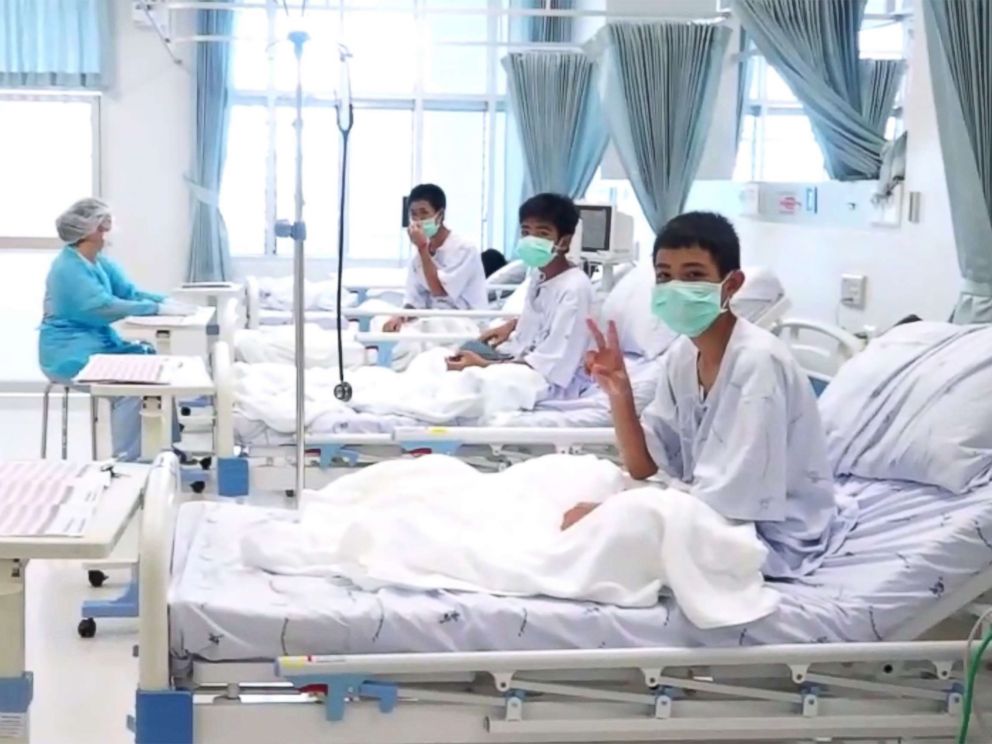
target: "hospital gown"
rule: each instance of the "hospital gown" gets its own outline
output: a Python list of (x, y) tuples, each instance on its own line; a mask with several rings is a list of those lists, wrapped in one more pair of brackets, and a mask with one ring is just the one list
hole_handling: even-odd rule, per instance
[(486, 281), (480, 254), (476, 246), (453, 233), (449, 233), (443, 244), (439, 247), (433, 257), (440, 281), (447, 294), (441, 297), (432, 296), (424, 271), (419, 251), (415, 251), (408, 270), (404, 300), (407, 307), (419, 309), (485, 309), (487, 305)]
[(757, 533), (770, 550), (763, 569), (768, 578), (791, 579), (811, 573), (827, 554), (836, 549), (853, 526), (856, 515), (855, 502), (838, 503), (827, 461), (825, 437), (811, 384), (784, 344), (770, 333), (738, 319), (711, 391), (704, 397), (698, 379), (696, 346), (686, 337), (679, 338), (662, 358), (662, 372), (655, 398), (641, 417), (650, 454), (661, 471), (690, 485), (691, 491), (728, 519), (755, 522)]
[(591, 341), (586, 321), (591, 317), (594, 293), (590, 280), (580, 269), (572, 267), (552, 278), (545, 281), (537, 271), (531, 278), (524, 305), (515, 330), (508, 340), (498, 347), (499, 351), (525, 363), (544, 376), (550, 386), (545, 399), (568, 399), (577, 397), (592, 384), (584, 368), (584, 357)]

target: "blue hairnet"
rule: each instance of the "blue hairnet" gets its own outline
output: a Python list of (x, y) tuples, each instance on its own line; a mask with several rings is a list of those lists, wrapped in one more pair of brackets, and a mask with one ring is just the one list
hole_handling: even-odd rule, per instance
[(73, 245), (96, 232), (100, 226), (110, 221), (111, 213), (109, 205), (105, 202), (96, 198), (86, 198), (76, 202), (56, 219), (56, 228), (59, 238), (68, 244)]

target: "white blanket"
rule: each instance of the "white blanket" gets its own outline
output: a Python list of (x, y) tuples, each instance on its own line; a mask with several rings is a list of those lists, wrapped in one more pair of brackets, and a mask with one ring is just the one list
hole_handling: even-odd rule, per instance
[[(293, 310), (293, 276), (284, 277), (259, 277), (258, 281), (260, 306), (265, 309), (288, 311)], [(304, 305), (306, 310), (319, 310), (328, 311), (336, 309), (336, 276), (332, 275), (330, 279), (318, 281), (304, 280)], [(344, 290), (342, 296), (342, 307), (349, 308), (357, 304), (357, 297), (355, 293)]]
[[(648, 486), (624, 492), (625, 477), (614, 464), (588, 456), (553, 455), (527, 461), (498, 474), (481, 474), (457, 459), (433, 455), (422, 458), (384, 462), (337, 480), (321, 492), (304, 494), (298, 523), (267, 524), (246, 536), (241, 547), (245, 564), (278, 574), (342, 577), (369, 591), (383, 586), (485, 592), (502, 595), (546, 596), (632, 607), (653, 607), (662, 589), (668, 586), (689, 619), (702, 629), (747, 623), (773, 612), (779, 596), (764, 585), (760, 569), (767, 553), (751, 524), (731, 524), (699, 500), (683, 492)], [(580, 501), (603, 502), (601, 506), (567, 531), (559, 530), (564, 512)]]
[[(371, 365), (346, 372), (346, 378), (353, 388), (353, 398), (347, 405), (336, 400), (333, 392), (338, 380), (337, 369), (308, 369), (306, 377), (305, 425), (309, 426), (318, 416), (335, 411), (347, 411), (408, 416), (429, 424), (448, 424), (467, 419), (484, 423), (510, 411), (532, 410), (547, 391), (547, 383), (541, 375), (525, 365), (509, 364), (452, 372), (446, 371), (445, 350), (433, 349), (418, 356), (404, 373)], [(285, 364), (237, 364), (233, 365), (235, 413), (254, 421), (261, 421), (274, 431), (288, 433), (295, 432), (295, 369)]]
[[(278, 363), (295, 365), (295, 328), (290, 324), (238, 330), (234, 337), (235, 357), (238, 361), (250, 363)], [(337, 331), (325, 329), (315, 324), (305, 324), (305, 363), (307, 367), (338, 367), (337, 344)], [(347, 329), (343, 335), (343, 349), (345, 369), (366, 365), (369, 355), (364, 346), (355, 340), (353, 329)]]

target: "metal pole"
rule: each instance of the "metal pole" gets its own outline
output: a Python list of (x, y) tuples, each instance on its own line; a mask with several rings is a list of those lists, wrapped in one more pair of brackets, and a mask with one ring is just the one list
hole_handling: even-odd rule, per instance
[(295, 495), (299, 497), (305, 487), (305, 313), (304, 297), (305, 265), (304, 250), (306, 231), (303, 215), (303, 146), (302, 142), (303, 122), (303, 99), (302, 66), (303, 46), (309, 37), (304, 31), (289, 33), (289, 39), (293, 43), (297, 62), (296, 119), (295, 125), (296, 137), (296, 160), (295, 213), (292, 234), (294, 241), (294, 305), (296, 384), (296, 456)]

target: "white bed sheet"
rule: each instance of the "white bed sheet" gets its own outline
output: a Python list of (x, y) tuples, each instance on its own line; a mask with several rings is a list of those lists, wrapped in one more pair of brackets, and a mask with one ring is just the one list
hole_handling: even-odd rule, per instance
[(718, 646), (882, 640), (934, 602), (992, 564), (992, 486), (958, 498), (933, 487), (877, 481), (852, 480), (838, 487), (859, 499), (861, 520), (840, 552), (828, 558), (820, 570), (803, 582), (775, 585), (782, 595), (781, 607), (770, 616), (749, 625), (705, 631), (693, 627), (669, 599), (650, 609), (621, 609), (588, 603), (441, 592), (414, 593), (392, 590), (369, 593), (319, 578), (274, 576), (246, 568), (241, 561), (240, 535), (260, 521), (293, 518), (294, 512), (209, 503), (192, 503), (182, 507), (175, 540), (174, 573), (170, 593), (171, 649), (177, 660), (225, 661), (270, 659), (280, 655), (680, 646)]

